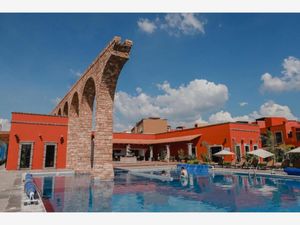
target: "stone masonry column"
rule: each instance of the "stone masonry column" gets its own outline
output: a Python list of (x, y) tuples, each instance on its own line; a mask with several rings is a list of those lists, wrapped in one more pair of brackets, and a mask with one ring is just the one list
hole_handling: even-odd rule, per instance
[(131, 48), (132, 42), (126, 40), (123, 46), (115, 45), (113, 49), (108, 53), (107, 60), (104, 64), (105, 65), (102, 72), (102, 77), (97, 77), (98, 81), (96, 83), (96, 120), (94, 146), (94, 167), (93, 172), (94, 176), (99, 178), (103, 180), (112, 180), (114, 176), (112, 161), (112, 150), (113, 146), (112, 142), (113, 126), (113, 114), (114, 96), (118, 78), (121, 71), (125, 63), (128, 59), (128, 54)]
[(166, 145), (166, 149), (167, 153), (166, 157), (168, 162), (170, 161), (170, 145)]
[(192, 147), (193, 143), (189, 143), (187, 144), (188, 146), (188, 156), (192, 156)]
[(149, 161), (153, 161), (153, 146), (151, 145), (149, 146), (150, 152)]

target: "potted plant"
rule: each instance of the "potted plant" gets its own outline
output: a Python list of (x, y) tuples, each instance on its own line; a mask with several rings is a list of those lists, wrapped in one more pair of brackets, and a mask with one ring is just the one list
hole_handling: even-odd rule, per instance
[(178, 156), (181, 162), (186, 162), (186, 157), (185, 153), (183, 149), (179, 149), (178, 152)]

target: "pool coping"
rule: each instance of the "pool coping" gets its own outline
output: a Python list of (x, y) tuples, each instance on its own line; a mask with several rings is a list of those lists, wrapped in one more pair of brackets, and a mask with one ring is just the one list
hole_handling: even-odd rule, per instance
[[(237, 171), (228, 169), (220, 168), (214, 168), (209, 170), (210, 173), (215, 173), (213, 172), (222, 173), (232, 174), (241, 175), (257, 175), (266, 177), (270, 177), (284, 179), (293, 179), (299, 181), (300, 181), (300, 176), (293, 175), (281, 174), (275, 173), (280, 171), (271, 171), (265, 172), (258, 170), (254, 169), (256, 170), (248, 169), (250, 170), (239, 170)], [(281, 171), (279, 172), (284, 172), (282, 171)]]

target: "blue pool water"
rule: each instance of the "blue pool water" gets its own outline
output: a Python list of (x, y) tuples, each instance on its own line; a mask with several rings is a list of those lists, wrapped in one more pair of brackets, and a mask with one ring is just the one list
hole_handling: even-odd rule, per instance
[(222, 174), (210, 174), (206, 176), (197, 176), (191, 177), (187, 180), (182, 180), (178, 179), (175, 173), (171, 175), (175, 177), (174, 181), (163, 181), (140, 177), (132, 175), (126, 172), (116, 172), (115, 179), (113, 182), (94, 181), (87, 175), (64, 176), (48, 177), (38, 177), (34, 178), (35, 182), (40, 190), (47, 211), (66, 212), (300, 212), (300, 182), (292, 179), (281, 179), (269, 177), (257, 176)]

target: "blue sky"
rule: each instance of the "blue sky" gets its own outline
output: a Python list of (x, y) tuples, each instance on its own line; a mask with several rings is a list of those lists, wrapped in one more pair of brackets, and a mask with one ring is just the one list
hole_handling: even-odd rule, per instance
[(191, 126), (195, 122), (216, 122), (240, 120), (250, 120), (262, 116), (285, 116), (291, 119), (300, 119), (299, 95), (300, 87), (300, 14), (113, 14), (105, 13), (103, 14), (0, 14), (0, 122), (5, 123), (5, 119), (9, 120), (12, 111), (48, 113), (54, 108), (56, 99), (62, 97), (107, 43), (116, 35), (132, 40), (134, 44), (131, 55), (121, 74), (117, 88), (115, 114), (115, 130), (124, 130), (142, 117), (157, 116), (167, 118), (172, 126), (181, 125)]

